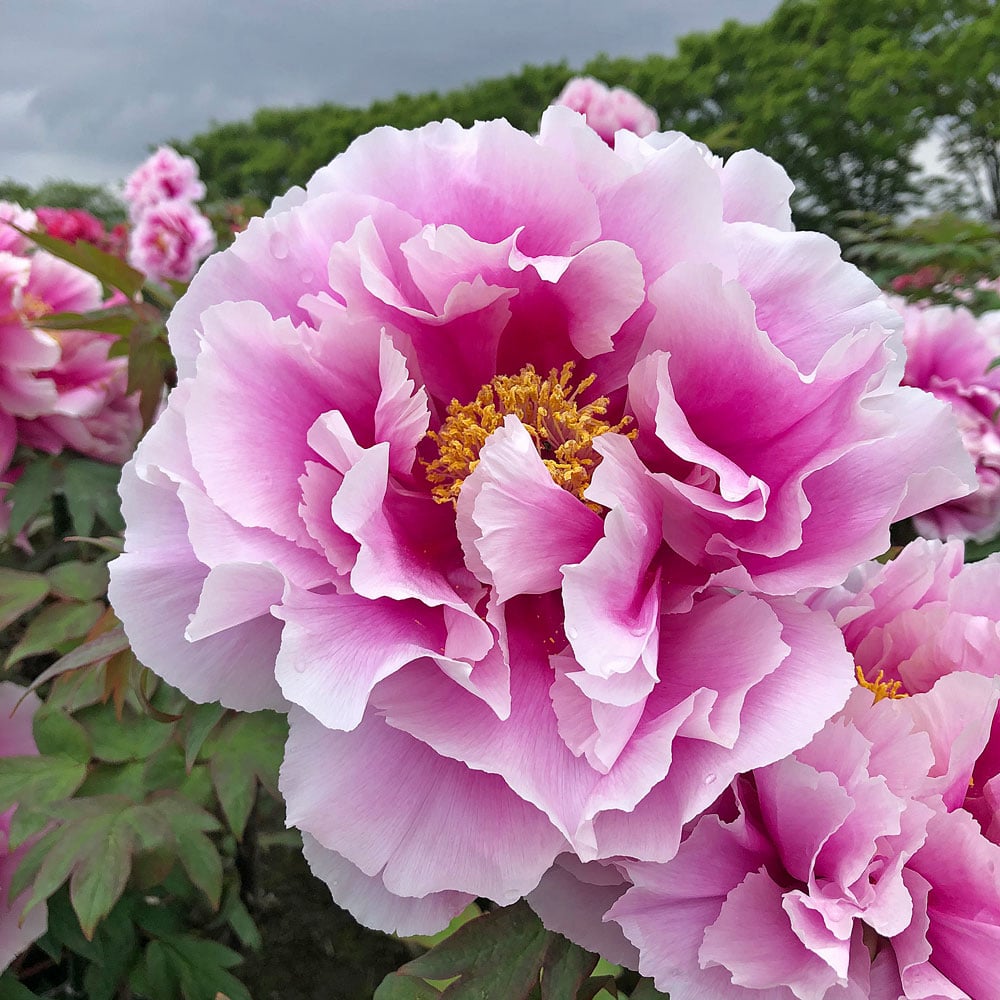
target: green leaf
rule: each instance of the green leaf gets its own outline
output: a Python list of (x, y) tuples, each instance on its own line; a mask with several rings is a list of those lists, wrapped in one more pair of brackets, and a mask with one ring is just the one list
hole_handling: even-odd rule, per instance
[(107, 563), (103, 561), (95, 562), (70, 561), (58, 564), (50, 569), (46, 573), (52, 592), (57, 596), (68, 600), (89, 601), (105, 595), (107, 591), (109, 575)]
[(541, 1000), (561, 1000), (575, 997), (598, 963), (599, 956), (581, 948), (560, 935), (554, 934), (545, 954), (541, 975)]
[(88, 330), (122, 336), (127, 334), (137, 320), (135, 314), (130, 307), (117, 306), (106, 309), (95, 310), (83, 313), (71, 312), (47, 313), (33, 325), (46, 330)]
[(119, 466), (76, 456), (66, 461), (63, 471), (63, 489), (75, 533), (82, 536), (90, 536), (98, 516), (112, 531), (124, 531), (117, 488), (121, 473)]
[(226, 710), (218, 703), (194, 704), (185, 714), (184, 727), (184, 742), (185, 764), (188, 770), (192, 769), (208, 735), (225, 714)]
[(87, 770), (83, 763), (64, 756), (25, 756), (4, 758), (0, 774), (0, 812), (15, 802), (30, 807), (45, 804), (67, 798), (81, 785)]
[(214, 911), (219, 908), (222, 890), (223, 871), (221, 858), (215, 845), (204, 833), (185, 829), (177, 833), (177, 850), (180, 861), (192, 882), (205, 896)]
[(549, 949), (559, 937), (546, 930), (524, 901), (484, 915), (464, 925), (439, 946), (405, 965), (400, 972), (423, 979), (442, 980), (460, 977), (446, 988), (442, 995), (449, 1000), (526, 1000), (538, 986), (540, 974)]
[(440, 991), (421, 980), (408, 976), (401, 972), (395, 972), (388, 975), (377, 988), (373, 996), (373, 1000), (431, 1000), (442, 995)]
[(34, 739), (39, 752), (44, 755), (61, 755), (84, 764), (90, 761), (92, 755), (89, 737), (83, 726), (66, 713), (58, 709), (49, 709), (45, 705), (35, 715), (32, 721)]
[(0, 975), (0, 1000), (38, 1000), (37, 995), (33, 993), (16, 980), (13, 972), (8, 971)]
[(0, 629), (6, 628), (23, 614), (40, 604), (49, 592), (49, 581), (41, 574), (29, 573), (0, 567)]
[(56, 489), (57, 483), (54, 465), (51, 458), (36, 458), (26, 466), (23, 473), (8, 491), (7, 500), (12, 504), (8, 528), (8, 537), (15, 537), (44, 509), (49, 506), (52, 496)]
[(119, 818), (108, 829), (103, 843), (95, 846), (75, 865), (70, 882), (70, 898), (86, 938), (92, 939), (98, 922), (109, 913), (124, 891), (131, 870), (134, 835), (128, 825)]
[(260, 931), (249, 911), (241, 899), (238, 887), (234, 884), (230, 883), (226, 888), (219, 914), (219, 922), (228, 924), (236, 934), (244, 948), (253, 951), (259, 950), (263, 943)]
[(76, 718), (87, 730), (92, 741), (94, 757), (103, 761), (115, 763), (146, 760), (172, 737), (173, 727), (126, 707), (120, 720), (116, 719), (113, 709), (109, 704), (92, 706), (77, 713)]
[(145, 279), (143, 274), (128, 265), (121, 259), (99, 249), (91, 244), (81, 241), (72, 244), (44, 233), (19, 230), (41, 247), (54, 255), (79, 267), (98, 278), (105, 285), (120, 290), (131, 299), (142, 289)]
[(277, 774), (283, 755), (284, 742), (287, 737), (287, 720), (273, 711), (234, 715), (216, 729), (204, 746), (203, 755), (209, 758), (209, 768), (220, 804), (230, 828), (237, 837), (241, 838), (254, 803), (257, 780), (276, 795)]
[(86, 635), (104, 611), (104, 603), (93, 601), (82, 604), (71, 602), (57, 602), (48, 606), (32, 619), (25, 632), (8, 657), (6, 663), (7, 668), (29, 657), (50, 652), (65, 643)]
[(631, 995), (631, 1000), (669, 1000), (669, 994), (665, 994), (658, 991), (653, 984), (652, 979), (642, 979)]
[(33, 688), (58, 675), (101, 662), (128, 648), (128, 641), (120, 625), (78, 646), (70, 652), (61, 657), (41, 674), (32, 684)]

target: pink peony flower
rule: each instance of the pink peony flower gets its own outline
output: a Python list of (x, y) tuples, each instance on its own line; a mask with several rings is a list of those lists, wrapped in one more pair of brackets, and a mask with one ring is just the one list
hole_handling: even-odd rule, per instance
[(1000, 971), (993, 960), (1000, 940), (1000, 881), (990, 875), (1000, 863), (1000, 847), (987, 841), (965, 811), (949, 812), (961, 803), (1000, 697), (1000, 679), (958, 672), (940, 680), (929, 693), (880, 700), (861, 688), (809, 745), (784, 760), (738, 779), (727, 796), (694, 824), (674, 859), (665, 865), (622, 862), (633, 885), (607, 912), (639, 951), (639, 969), (676, 1000), (836, 1000), (896, 1000), (934, 997), (980, 1000), (1000, 995)]
[[(905, 694), (930, 691), (938, 680), (956, 672), (974, 673), (990, 678), (1000, 673), (1000, 554), (964, 566), (962, 542), (916, 541), (907, 546), (896, 559), (884, 565), (871, 561), (853, 571), (843, 585), (808, 595), (808, 604), (832, 613), (863, 677), (870, 683)], [(984, 835), (1000, 845), (1000, 716), (994, 719), (992, 735), (976, 764), (972, 784), (965, 790), (964, 807), (978, 819)]]
[(905, 319), (904, 339), (908, 352), (903, 383), (927, 390), (951, 406), (959, 424), (965, 446), (976, 465), (978, 488), (974, 493), (924, 512), (913, 520), (918, 532), (927, 537), (956, 537), (987, 541), (1000, 531), (1000, 369), (986, 371), (998, 352), (997, 345), (991, 342), (991, 332), (998, 318), (988, 314), (979, 320), (965, 307), (909, 305), (899, 299), (889, 299)]
[(585, 116), (587, 123), (609, 146), (614, 146), (616, 132), (622, 128), (643, 138), (658, 129), (659, 121), (657, 112), (631, 91), (621, 87), (610, 89), (602, 82), (591, 77), (573, 77), (553, 103), (567, 107)]
[(147, 209), (135, 224), (130, 237), (129, 262), (154, 280), (168, 279), (178, 281), (187, 281), (193, 276), (199, 264), (215, 247), (215, 237), (210, 221), (194, 206), (185, 200), (175, 199), (161, 202)]
[[(13, 874), (27, 849), (27, 844), (11, 851), (8, 842), (11, 818), (16, 808), (16, 803), (0, 802), (0, 972), (7, 968), (16, 956), (44, 933), (47, 925), (47, 916), (44, 904), (34, 907), (21, 923), (21, 912), (27, 900), (27, 893), (12, 901), (8, 899)], [(14, 711), (18, 701), (25, 693), (24, 689), (10, 682), (0, 682), (0, 758), (37, 754), (32, 732), (32, 716), (40, 703), (34, 694), (27, 694), (23, 703)]]
[(67, 446), (102, 461), (125, 462), (142, 428), (137, 396), (127, 394), (127, 358), (107, 356), (115, 337), (83, 330), (45, 331), (27, 323), (41, 321), (51, 312), (98, 310), (102, 304), (100, 283), (96, 278), (50, 254), (39, 251), (24, 259), (0, 253), (0, 459), (10, 441), (12, 424), (22, 443), (56, 454)]
[(801, 587), (838, 583), (855, 563), (887, 548), (889, 523), (968, 490), (972, 472), (943, 403), (897, 384), (902, 364), (894, 314), (825, 236), (788, 231), (787, 176), (767, 158), (747, 153), (719, 166), (684, 136), (620, 137), (613, 151), (574, 113), (549, 108), (536, 139), (502, 122), (374, 130), (202, 267), (168, 323), (181, 382), (122, 477), (127, 552), (113, 564), (111, 595), (139, 658), (191, 697), (245, 709), (288, 709), (291, 730), (281, 777), (290, 821), (304, 830), (310, 861), (340, 901), (371, 925), (408, 932), (438, 928), (477, 894), (507, 903), (531, 890), (564, 852), (588, 862), (623, 857), (667, 861), (683, 830), (737, 773), (773, 763), (809, 742), (853, 689), (853, 663), (828, 615), (793, 598)]
[(205, 197), (206, 189), (198, 177), (198, 166), (192, 158), (182, 156), (169, 146), (161, 146), (126, 179), (123, 196), (128, 205), (131, 219), (135, 223), (151, 208), (164, 202), (177, 200), (189, 202), (199, 201)]
[(66, 209), (46, 207), (39, 207), (37, 211), (38, 224), (47, 234), (73, 243), (80, 241), (88, 242), (107, 252), (124, 257), (124, 250), (127, 239), (124, 225), (117, 225), (110, 230), (106, 230), (104, 224), (93, 215), (81, 209)]
[(23, 254), (31, 245), (31, 241), (19, 233), (8, 223), (12, 223), (23, 230), (33, 230), (37, 222), (35, 212), (23, 208), (16, 203), (0, 201), (0, 253)]

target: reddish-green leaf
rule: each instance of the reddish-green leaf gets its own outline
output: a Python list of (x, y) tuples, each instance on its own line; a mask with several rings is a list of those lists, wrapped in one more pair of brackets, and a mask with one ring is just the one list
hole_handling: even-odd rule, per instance
[(0, 567), (0, 629), (5, 628), (23, 614), (40, 604), (49, 592), (49, 583), (44, 575), (24, 572)]

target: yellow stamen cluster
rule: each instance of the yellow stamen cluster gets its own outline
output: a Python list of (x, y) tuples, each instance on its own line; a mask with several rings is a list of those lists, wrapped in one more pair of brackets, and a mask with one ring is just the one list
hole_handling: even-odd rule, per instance
[(529, 364), (514, 376), (498, 375), (481, 389), (472, 403), (462, 404), (452, 399), (440, 431), (428, 433), (438, 446), (439, 457), (425, 465), (435, 502), (456, 504), (463, 482), (478, 465), (480, 451), (491, 433), (501, 427), (507, 414), (516, 416), (528, 432), (554, 482), (582, 500), (600, 456), (593, 450), (592, 441), (607, 432), (623, 432), (632, 419), (628, 415), (612, 426), (604, 419), (609, 399), (602, 397), (582, 406), (578, 398), (593, 382), (596, 376), (590, 375), (571, 388), (574, 364), (568, 361), (560, 370), (553, 368), (544, 379)]
[(24, 319), (30, 322), (36, 321), (42, 317), (53, 311), (52, 307), (44, 301), (31, 293), (24, 293), (20, 308), (20, 312)]
[(873, 693), (875, 703), (887, 698), (892, 699), (899, 699), (908, 697), (907, 693), (901, 690), (901, 681), (884, 681), (884, 671), (880, 670), (874, 680), (870, 681), (866, 679), (860, 666), (856, 666), (855, 670), (856, 678), (859, 684)]

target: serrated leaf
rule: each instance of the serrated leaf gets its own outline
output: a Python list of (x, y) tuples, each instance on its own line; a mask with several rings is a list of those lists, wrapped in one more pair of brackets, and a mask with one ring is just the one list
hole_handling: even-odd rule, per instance
[(287, 721), (276, 713), (267, 711), (233, 716), (215, 730), (204, 748), (204, 753), (209, 759), (209, 767), (220, 805), (232, 832), (241, 839), (255, 799), (257, 780), (276, 795), (276, 782), (287, 732)]
[(15, 802), (31, 807), (67, 798), (80, 786), (86, 773), (86, 766), (80, 762), (63, 756), (24, 756), (4, 758), (0, 774), (0, 813)]
[(124, 531), (117, 488), (121, 473), (121, 467), (85, 458), (75, 457), (66, 461), (63, 470), (63, 489), (75, 533), (84, 536), (90, 535), (98, 517), (113, 531)]
[(177, 851), (180, 862), (194, 885), (204, 894), (213, 910), (218, 910), (220, 903), (222, 890), (223, 872), (222, 863), (218, 850), (211, 840), (203, 833), (191, 830), (183, 830), (177, 834)]
[(44, 233), (19, 230), (24, 235), (33, 240), (36, 244), (54, 255), (79, 267), (98, 278), (104, 285), (120, 290), (131, 300), (142, 289), (145, 279), (142, 273), (131, 267), (118, 257), (103, 251), (91, 244), (81, 241), (72, 244)]
[(225, 714), (226, 709), (216, 703), (194, 704), (185, 713), (184, 724), (184, 743), (185, 765), (189, 771), (192, 769), (208, 736)]
[(373, 1000), (432, 1000), (442, 995), (440, 991), (421, 980), (406, 975), (400, 972), (389, 973), (376, 990), (373, 996)]
[(561, 1000), (565, 997), (574, 998), (599, 961), (599, 956), (585, 950), (558, 934), (553, 934), (545, 953), (541, 974), (541, 1000)]
[(57, 485), (56, 473), (51, 459), (41, 458), (32, 461), (26, 466), (23, 473), (7, 492), (7, 501), (12, 504), (7, 532), (9, 537), (15, 537), (44, 509), (48, 507)]
[(5, 628), (25, 613), (40, 604), (49, 593), (49, 583), (44, 575), (33, 573), (29, 573), (0, 567), (0, 629)]
[(86, 938), (92, 939), (98, 922), (107, 915), (123, 893), (131, 871), (134, 834), (123, 817), (119, 817), (109, 828), (103, 842), (94, 845), (75, 865), (70, 882), (70, 898)]
[(68, 600), (89, 601), (105, 595), (107, 591), (109, 575), (107, 563), (103, 561), (96, 562), (70, 561), (58, 564), (47, 570), (46, 575), (53, 593), (57, 596)]
[(422, 979), (443, 980), (459, 977), (444, 990), (442, 996), (450, 1000), (526, 1000), (537, 987), (546, 952), (556, 936), (547, 931), (524, 901), (484, 915), (464, 925), (439, 946), (405, 965), (400, 972)]
[(127, 708), (120, 720), (116, 719), (110, 706), (96, 705), (79, 711), (75, 716), (87, 730), (91, 738), (94, 756), (100, 760), (113, 763), (146, 760), (172, 737), (173, 727)]
[(28, 657), (50, 652), (63, 644), (86, 635), (104, 611), (104, 605), (96, 600), (84, 604), (65, 602), (54, 603), (44, 608), (31, 621), (20, 640), (7, 658), (6, 665), (8, 669), (15, 664)]
[(91, 759), (91, 747), (88, 734), (82, 725), (63, 711), (44, 707), (35, 714), (32, 722), (34, 739), (39, 752), (44, 755), (61, 755), (85, 764)]

